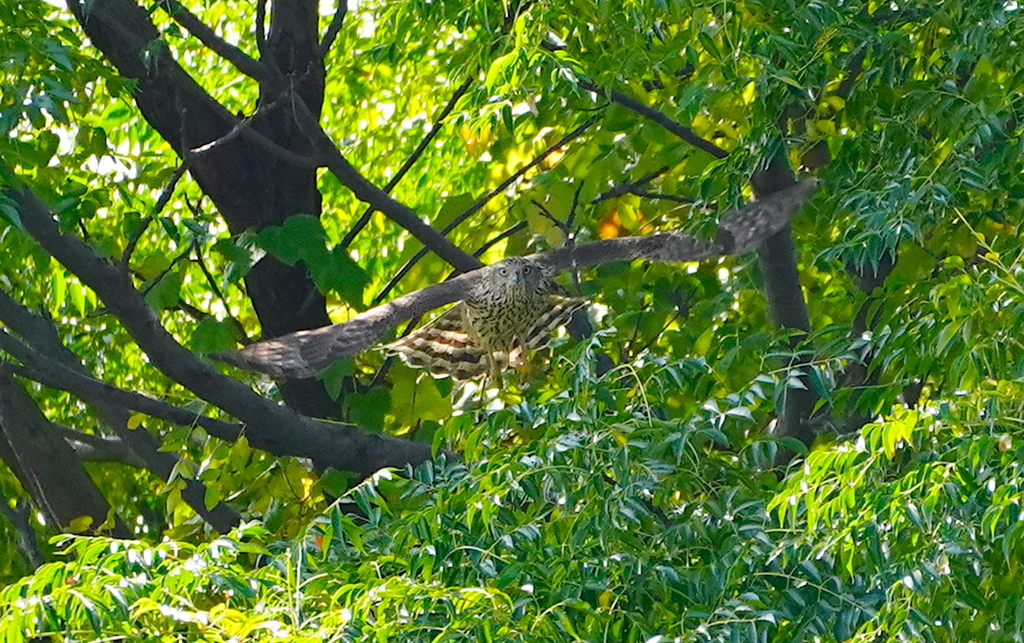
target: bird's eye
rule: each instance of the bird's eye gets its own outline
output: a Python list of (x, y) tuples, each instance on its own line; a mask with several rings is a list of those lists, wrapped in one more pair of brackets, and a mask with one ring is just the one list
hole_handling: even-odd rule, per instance
[(523, 269), (523, 273), (525, 274), (529, 274), (533, 271), (533, 267), (529, 265), (525, 265)]
[(501, 276), (507, 276), (508, 274), (508, 269), (504, 267), (498, 269), (498, 271)]

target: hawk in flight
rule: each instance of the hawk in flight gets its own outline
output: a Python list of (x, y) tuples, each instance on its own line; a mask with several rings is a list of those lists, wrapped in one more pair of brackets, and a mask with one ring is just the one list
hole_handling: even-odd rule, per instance
[(663, 262), (689, 262), (750, 251), (787, 225), (791, 217), (816, 188), (817, 182), (812, 177), (722, 216), (715, 240), (700, 239), (677, 231), (646, 236), (616, 238), (565, 247), (524, 257), (513, 257), (403, 296), (362, 313), (348, 321), (258, 342), (241, 350), (212, 355), (215, 359), (277, 377), (311, 377), (336, 360), (355, 355), (373, 345), (394, 326), (452, 302), (460, 303), (406, 337), (384, 347), (402, 356), (410, 365), (428, 368), (434, 373), (465, 379), (488, 373), (495, 376), (502, 368), (522, 362), (530, 351), (545, 346), (553, 330), (567, 321), (586, 301), (568, 297), (552, 279), (557, 273), (599, 264), (640, 259)]

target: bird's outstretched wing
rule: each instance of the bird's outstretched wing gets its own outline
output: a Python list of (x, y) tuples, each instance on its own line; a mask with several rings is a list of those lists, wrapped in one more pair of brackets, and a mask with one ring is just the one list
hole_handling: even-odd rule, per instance
[[(485, 375), (489, 372), (489, 364), (486, 350), (480, 347), (465, 328), (464, 305), (460, 302), (433, 320), (406, 336), (381, 348), (398, 355), (407, 363), (414, 368), (425, 368), (435, 375), (449, 375), (458, 380), (466, 380)], [(574, 313), (587, 304), (586, 299), (549, 295), (550, 306), (531, 326), (525, 337), (525, 347), (516, 347), (519, 354), (532, 352), (546, 347), (556, 329), (566, 324)], [(510, 355), (503, 352), (494, 352), (491, 356), (498, 371), (508, 366)]]
[[(810, 178), (724, 215), (715, 240), (711, 241), (676, 232), (661, 233), (644, 237), (624, 237), (565, 247), (527, 257), (539, 263), (549, 277), (578, 267), (639, 259), (662, 262), (686, 262), (749, 251), (786, 226), (793, 214), (817, 187), (817, 179)], [(303, 331), (260, 342), (241, 350), (211, 355), (216, 359), (244, 368), (279, 377), (311, 377), (334, 361), (354, 355), (371, 346), (397, 324), (421, 315), (435, 308), (464, 299), (488, 266), (439, 284), (429, 286), (362, 313), (349, 321), (313, 330)]]
[(376, 343), (395, 325), (422, 315), (436, 308), (462, 299), (479, 277), (477, 270), (442, 283), (429, 286), (359, 314), (349, 321), (311, 330), (306, 330), (259, 342), (240, 350), (210, 355), (215, 359), (245, 369), (261, 372), (276, 377), (310, 378), (334, 361), (355, 355)]
[(667, 232), (644, 236), (621, 237), (561, 248), (527, 257), (540, 264), (547, 273), (552, 275), (568, 270), (594, 265), (640, 259), (658, 262), (685, 262), (698, 261), (718, 256), (743, 253), (755, 248), (788, 224), (793, 214), (816, 189), (818, 179), (808, 178), (778, 192), (723, 215), (715, 240), (707, 240), (679, 232)]

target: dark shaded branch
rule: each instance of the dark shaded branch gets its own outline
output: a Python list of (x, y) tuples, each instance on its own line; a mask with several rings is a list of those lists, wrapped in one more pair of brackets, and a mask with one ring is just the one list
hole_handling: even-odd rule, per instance
[(256, 13), (254, 29), (255, 35), (255, 40), (257, 44), (257, 49), (260, 53), (262, 61), (267, 55), (266, 28), (266, 4), (267, 0), (256, 0)]
[[(794, 350), (788, 362), (787, 382), (795, 379), (800, 386), (788, 386), (778, 417), (777, 435), (781, 437), (794, 437), (809, 447), (813, 442), (816, 431), (809, 420), (819, 399), (810, 378), (813, 354), (797, 349), (811, 329), (809, 314), (800, 282), (791, 227), (788, 223), (764, 242), (758, 251), (770, 319), (778, 327), (798, 331), (791, 336), (788, 343)], [(756, 196), (770, 198), (793, 189), (795, 178), (786, 161), (784, 148), (780, 148), (765, 169), (753, 176), (752, 183)], [(776, 465), (784, 466), (796, 455), (792, 450), (784, 449), (777, 454)]]
[(728, 152), (713, 143), (702, 138), (691, 129), (673, 120), (661, 112), (617, 91), (608, 92), (602, 89), (592, 82), (577, 78), (578, 84), (585, 89), (601, 96), (608, 97), (613, 101), (653, 121), (691, 145), (720, 159), (728, 157)]
[[(261, 119), (242, 130), (242, 135), (213, 147), (209, 154), (190, 156), (189, 151), (217, 140), (237, 126), (239, 119), (211, 96), (176, 62), (168, 47), (160, 45), (161, 36), (147, 10), (132, 0), (88, 0), (68, 0), (68, 5), (90, 40), (130, 83), (132, 94), (143, 117), (183, 159), (188, 157), (192, 179), (213, 202), (233, 235), (283, 224), (288, 217), (298, 213), (318, 215), (321, 211), (321, 195), (317, 188), (316, 164), (280, 153), (265, 141), (310, 156), (304, 139), (297, 130), (292, 113), (284, 110), (260, 111)], [(304, 264), (287, 265), (271, 256), (264, 256), (244, 277), (245, 286), (266, 337), (331, 323), (326, 311), (326, 298), (317, 290)], [(267, 72), (291, 81), (289, 85), (317, 115), (323, 103), (324, 71), (316, 28), (319, 18), (315, 2), (290, 2), (267, 20), (272, 24), (260, 55)], [(339, 408), (318, 382), (282, 382), (279, 391), (288, 405), (308, 415), (329, 416)], [(259, 106), (272, 102), (282, 94), (284, 83), (260, 83)], [(262, 3), (256, 11), (265, 13)]]
[[(767, 240), (759, 252), (762, 274), (765, 280), (765, 293), (769, 306), (770, 317), (779, 327), (810, 332), (810, 320), (797, 269), (795, 249), (791, 230), (788, 225)], [(773, 163), (770, 169), (756, 176), (753, 183), (755, 193), (763, 199), (792, 188), (796, 184), (791, 169), (777, 170)]]
[[(176, 419), (164, 418), (171, 422), (190, 426), (199, 423), (215, 436), (218, 429), (230, 428), (230, 434), (238, 435), (240, 428), (212, 418), (197, 417), (195, 413), (137, 394), (125, 391), (94, 379), (73, 353), (60, 342), (48, 320), (33, 314), (16, 303), (0, 289), (0, 319), (24, 338), (38, 346), (37, 351), (0, 330), (0, 347), (14, 355), (28, 366), (6, 365), (11, 372), (51, 387), (70, 392), (84, 400), (96, 409), (105, 422), (118, 436), (121, 448), (125, 453), (117, 459), (126, 463), (144, 467), (163, 479), (168, 481), (178, 461), (177, 455), (159, 450), (158, 439), (143, 428), (128, 429), (129, 409), (147, 412), (157, 418), (164, 410)], [(223, 534), (241, 523), (240, 517), (223, 502), (207, 508), (205, 486), (200, 480), (185, 480), (182, 498), (212, 527)], [(72, 443), (77, 453), (81, 453), (80, 443)], [(221, 431), (221, 437), (229, 438), (229, 432)], [(91, 444), (94, 450), (100, 447), (96, 444)]]
[(209, 48), (229, 62), (243, 74), (261, 82), (271, 81), (271, 75), (262, 63), (250, 57), (236, 46), (227, 42), (176, 0), (159, 0), (159, 4), (171, 17), (175, 21)]
[(863, 64), (867, 54), (867, 46), (861, 45), (853, 54), (847, 66), (847, 70), (846, 75), (841, 82), (836, 94), (846, 100), (852, 93), (855, 83), (863, 68)]

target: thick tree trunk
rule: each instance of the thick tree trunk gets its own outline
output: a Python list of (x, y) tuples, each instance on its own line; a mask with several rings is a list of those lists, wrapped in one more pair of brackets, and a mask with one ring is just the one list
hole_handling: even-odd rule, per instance
[[(136, 79), (135, 100), (144, 117), (183, 159), (191, 150), (216, 141), (231, 131), (238, 120), (212, 98), (173, 59), (166, 47), (151, 46), (160, 36), (144, 8), (130, 0), (95, 0), (86, 8), (77, 0), (69, 0), (69, 6), (96, 47), (128, 78)], [(292, 214), (320, 215), (321, 205), (314, 167), (297, 167), (240, 136), (221, 142), (205, 154), (189, 157), (189, 171), (220, 211), (232, 233), (280, 225)], [(315, 287), (302, 263), (289, 266), (268, 255), (255, 265), (246, 278), (247, 290), (262, 325), (265, 338), (329, 324), (324, 297)], [(313, 0), (278, 0), (273, 3), (265, 64), (275, 66), (316, 116), (323, 101), (324, 68), (317, 37), (317, 3)], [(339, 409), (317, 381), (287, 381), (280, 387), (286, 402), (301, 413), (315, 417), (336, 417)], [(286, 107), (262, 111), (250, 127), (284, 148), (304, 152), (303, 139)], [(260, 102), (269, 103), (276, 97), (263, 95)]]
[[(6, 368), (0, 366), (0, 457), (15, 474), (49, 524), (58, 530), (66, 530), (74, 526), (80, 531), (98, 534), (100, 526), (106, 522), (110, 507), (87, 473), (73, 450), (40, 412), (34, 401)], [(118, 519), (107, 531), (117, 537), (126, 538), (132, 535)]]

